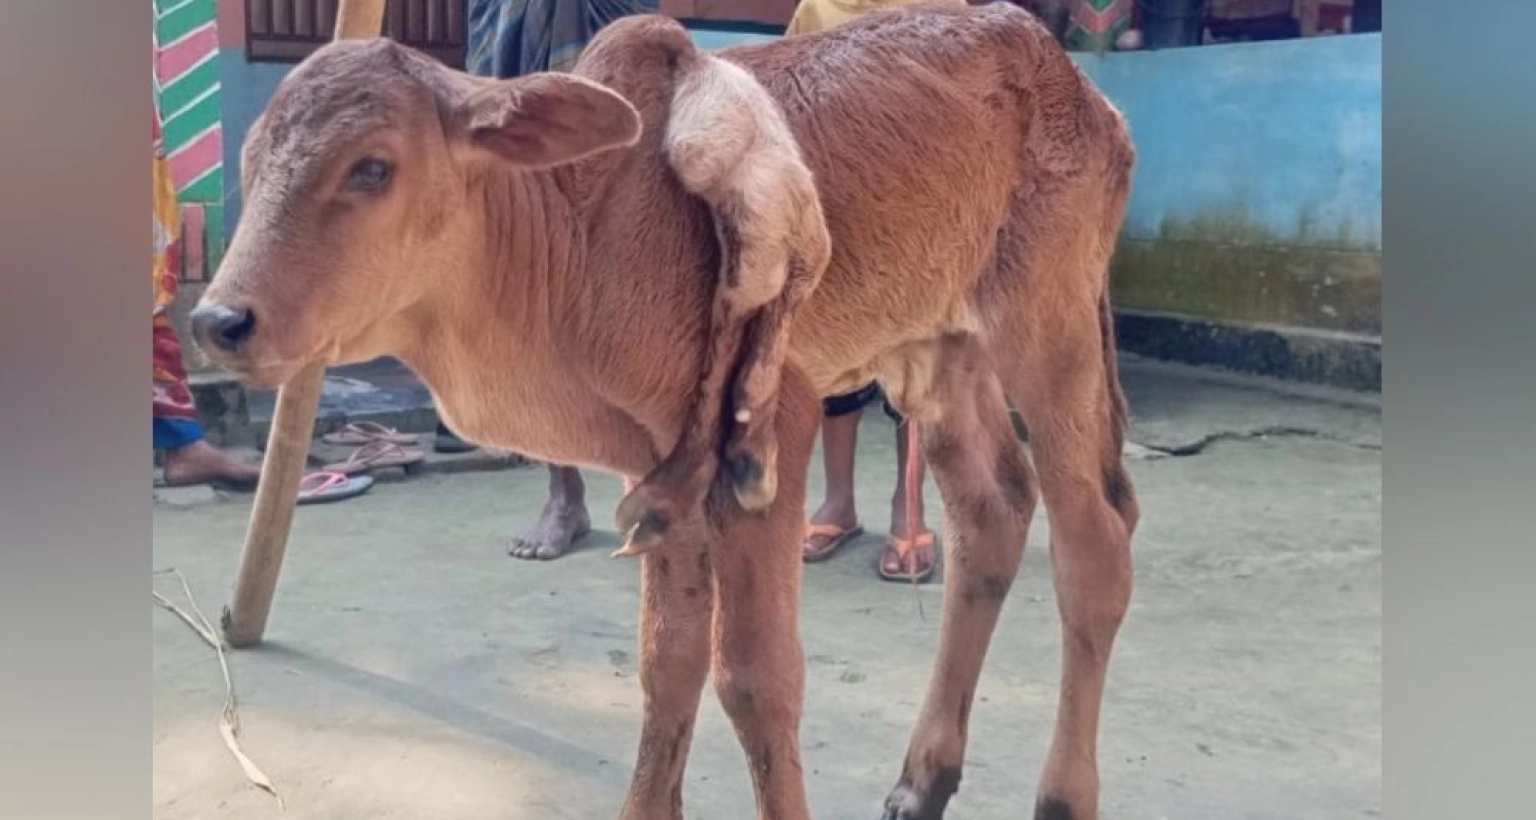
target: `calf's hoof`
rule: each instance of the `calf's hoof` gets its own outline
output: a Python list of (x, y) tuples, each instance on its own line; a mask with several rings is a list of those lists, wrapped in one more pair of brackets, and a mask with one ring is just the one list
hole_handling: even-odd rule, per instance
[(1064, 800), (1053, 797), (1043, 796), (1037, 799), (1034, 815), (1034, 820), (1093, 820), (1093, 813), (1075, 811), (1071, 805)]
[(627, 532), (624, 544), (610, 556), (615, 558), (636, 556), (648, 553), (661, 544), (666, 527), (666, 518), (657, 514), (649, 514)]
[(891, 791), (886, 800), (882, 820), (941, 820), (950, 799), (958, 789), (960, 776), (958, 770), (945, 770), (940, 772), (935, 781), (925, 789), (920, 789), (905, 778)]
[(649, 551), (660, 544), (671, 523), (671, 516), (664, 505), (660, 504), (646, 483), (642, 483), (621, 501), (616, 512), (617, 529), (626, 534), (626, 541), (612, 557), (621, 557), (639, 555)]
[(770, 507), (776, 498), (777, 486), (777, 472), (773, 457), (759, 458), (757, 454), (743, 450), (731, 454), (727, 459), (733, 492), (742, 509), (752, 512), (762, 511)]

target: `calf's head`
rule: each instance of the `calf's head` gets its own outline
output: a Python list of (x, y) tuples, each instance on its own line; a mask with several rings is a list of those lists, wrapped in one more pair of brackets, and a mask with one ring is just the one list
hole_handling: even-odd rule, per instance
[[(228, 252), (192, 317), (193, 334), (210, 358), (258, 386), (277, 386), (310, 363), (335, 364), (369, 359), (392, 352), (393, 319), (480, 272), (489, 230), (505, 232), (496, 244), (518, 243), (518, 215), (541, 204), (520, 200), (545, 187), (497, 183), (636, 142), (640, 129), (638, 113), (620, 95), (600, 85), (571, 75), (537, 74), (502, 82), (471, 77), (386, 39), (336, 42), (321, 49), (291, 72), (250, 130), (242, 154), (243, 211)], [(512, 197), (498, 213), (512, 215), (511, 224), (485, 225), (485, 196)]]

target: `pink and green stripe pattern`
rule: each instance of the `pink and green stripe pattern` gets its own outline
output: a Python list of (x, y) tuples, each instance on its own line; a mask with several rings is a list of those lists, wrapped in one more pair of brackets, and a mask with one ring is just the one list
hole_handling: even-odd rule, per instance
[(1110, 50), (1117, 37), (1131, 25), (1133, 17), (1133, 0), (1075, 0), (1071, 6), (1070, 23), (1066, 37), (1066, 43), (1071, 49), (1100, 52)]
[(219, 204), (223, 198), (222, 169), (222, 144), (219, 49), (215, 0), (154, 0), (155, 74), (159, 91), (158, 101), (171, 171), (180, 201)]

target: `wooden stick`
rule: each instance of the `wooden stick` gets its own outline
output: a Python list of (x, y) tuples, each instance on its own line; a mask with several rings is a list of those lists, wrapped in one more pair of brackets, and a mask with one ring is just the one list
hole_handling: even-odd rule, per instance
[(377, 37), (381, 35), (383, 28), (386, 0), (340, 0), (339, 5), (334, 39), (356, 39)]
[[(259, 483), (252, 510), (231, 603), (224, 611), (221, 624), (225, 639), (233, 647), (246, 647), (260, 643), (263, 637), (290, 531), (324, 380), (324, 365), (315, 365), (304, 370), (280, 388)], [(351, 39), (376, 37), (382, 33), (386, 0), (340, 0), (334, 38)]]
[(298, 493), (305, 467), (324, 379), (324, 366), (314, 365), (294, 377), (280, 389), (270, 431), (260, 479), (251, 514), (231, 604), (223, 611), (222, 627), (227, 643), (236, 648), (256, 645), (262, 640), (291, 528)]

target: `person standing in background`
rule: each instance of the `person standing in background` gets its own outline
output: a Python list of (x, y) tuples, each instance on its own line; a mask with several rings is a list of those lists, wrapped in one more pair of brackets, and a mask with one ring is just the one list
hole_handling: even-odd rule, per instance
[[(909, 452), (904, 420), (885, 398), (878, 384), (872, 382), (850, 393), (826, 398), (823, 402), (822, 445), (826, 492), (821, 506), (810, 516), (802, 549), (803, 561), (822, 561), (863, 533), (855, 501), (855, 457), (858, 427), (866, 407), (879, 400), (888, 416), (896, 423), (897, 477), (891, 503), (890, 529), (876, 567), (878, 576), (889, 581), (924, 582), (935, 573), (938, 546), (935, 535), (925, 524), (921, 488), (926, 476), (921, 452)], [(829, 30), (876, 11), (910, 5), (969, 5), (963, 0), (801, 0), (786, 30), (786, 36), (797, 36)], [(906, 506), (907, 460), (916, 459), (914, 475), (918, 483), (917, 508), (911, 512), (916, 531), (908, 532), (909, 513)]]
[(953, 6), (970, 5), (964, 0), (801, 0), (785, 32), (786, 37), (828, 30), (874, 11), (910, 5)]
[[(873, 382), (851, 393), (826, 398), (823, 403), (822, 443), (827, 492), (820, 507), (811, 515), (802, 549), (805, 562), (822, 561), (863, 532), (856, 509), (854, 480), (857, 431), (865, 407), (879, 400), (888, 416), (897, 423), (897, 479), (891, 505), (891, 528), (877, 566), (878, 575), (886, 580), (923, 582), (933, 575), (939, 549), (933, 532), (925, 526), (921, 489), (917, 492), (918, 508), (912, 512), (917, 531), (908, 533), (906, 502), (907, 459), (917, 459), (913, 473), (921, 486), (925, 475), (921, 453), (909, 453), (903, 419), (883, 396), (879, 385)], [(965, 0), (801, 0), (788, 26), (786, 37), (829, 30), (876, 11), (910, 5), (960, 6), (973, 5)], [(1070, 0), (1013, 0), (1041, 20), (1059, 43), (1065, 35), (1070, 19)]]
[(198, 420), (183, 361), (181, 345), (168, 313), (180, 287), (181, 267), (179, 247), (180, 219), (176, 193), (163, 143), (159, 112), (153, 108), (152, 169), (152, 407), (153, 448), (164, 455), (163, 475), (166, 486), (209, 484), (229, 489), (253, 490), (260, 476), (259, 467), (236, 458), (209, 443)]

